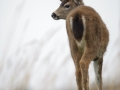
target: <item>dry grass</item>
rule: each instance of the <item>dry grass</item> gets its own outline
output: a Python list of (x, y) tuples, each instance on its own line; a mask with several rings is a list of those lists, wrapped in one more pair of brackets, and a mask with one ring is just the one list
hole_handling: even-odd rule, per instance
[[(105, 85), (103, 85), (103, 90), (120, 90), (120, 83), (116, 83), (113, 82), (109, 83), (105, 83)], [(91, 86), (90, 90), (97, 90), (97, 86), (96, 88), (95, 82), (93, 86), (92, 84), (92, 88)]]

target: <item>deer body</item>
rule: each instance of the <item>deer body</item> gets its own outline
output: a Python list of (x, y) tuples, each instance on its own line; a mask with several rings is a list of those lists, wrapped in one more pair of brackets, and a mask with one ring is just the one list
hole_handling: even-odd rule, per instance
[[(109, 38), (109, 34), (107, 29), (104, 23), (101, 18), (98, 14), (93, 8), (86, 6), (84, 6), (82, 1), (80, 0), (62, 0), (62, 3), (64, 3), (64, 7), (66, 8), (65, 4), (66, 5), (71, 5), (73, 2), (72, 9), (69, 8), (67, 12), (67, 15), (63, 15), (63, 18), (61, 14), (60, 15), (56, 15), (56, 17), (52, 16), (55, 19), (66, 19), (66, 27), (69, 41), (71, 53), (75, 66), (76, 72), (76, 79), (78, 87), (78, 90), (89, 90), (89, 77), (88, 72), (89, 66), (91, 61), (94, 61), (94, 67), (96, 78), (96, 82), (98, 89), (98, 90), (102, 90), (102, 70), (103, 56), (105, 51), (108, 44)], [(63, 7), (61, 6), (55, 11), (55, 15), (57, 11), (60, 12), (60, 7)], [(79, 4), (81, 3), (82, 5)]]

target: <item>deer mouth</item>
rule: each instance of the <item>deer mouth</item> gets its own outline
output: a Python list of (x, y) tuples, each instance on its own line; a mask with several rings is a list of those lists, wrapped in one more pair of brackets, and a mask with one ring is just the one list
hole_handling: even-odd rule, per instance
[(59, 15), (58, 17), (55, 13), (51, 13), (53, 14), (51, 15), (54, 20), (59, 20)]

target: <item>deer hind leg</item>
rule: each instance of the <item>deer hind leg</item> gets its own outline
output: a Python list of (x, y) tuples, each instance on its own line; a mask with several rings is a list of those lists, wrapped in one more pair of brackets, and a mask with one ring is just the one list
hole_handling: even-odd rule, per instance
[(81, 60), (80, 63), (81, 70), (82, 78), (82, 90), (89, 90), (89, 85), (88, 87), (89, 83), (89, 78), (88, 73), (89, 63), (91, 62), (86, 62), (86, 59), (85, 61)]
[(88, 71), (90, 63), (95, 57), (96, 56), (96, 52), (92, 50), (93, 51), (89, 50), (86, 50), (84, 53), (84, 54), (81, 59), (80, 61), (80, 65), (82, 77), (82, 90), (89, 90), (89, 80)]
[[(82, 77), (81, 73), (80, 64), (79, 63), (81, 59), (83, 53), (82, 49), (81, 51), (76, 42), (77, 40), (78, 42), (82, 40), (81, 39), (83, 35), (84, 29), (83, 25), (83, 21), (82, 20), (78, 14), (75, 14), (75, 17), (74, 15), (69, 17), (69, 20), (66, 21), (68, 22), (67, 27), (71, 27), (69, 28), (68, 28), (70, 32), (72, 31), (74, 39), (74, 41), (71, 37), (70, 39), (72, 40), (69, 40), (73, 43), (70, 43), (72, 55), (75, 65), (76, 69), (76, 73), (74, 74), (76, 74), (76, 78), (78, 89), (78, 90), (82, 90), (82, 85), (81, 84), (82, 78), (80, 77)], [(77, 50), (76, 48), (77, 46)]]
[(82, 90), (81, 81), (82, 77), (81, 79), (81, 73), (80, 69), (76, 69), (76, 80), (78, 88), (78, 90)]
[(96, 79), (95, 77), (96, 81), (96, 82), (98, 90), (102, 90), (102, 68), (103, 58), (98, 58), (94, 60), (94, 68)]
[(76, 80), (78, 88), (78, 90), (82, 90), (82, 83), (81, 85), (82, 77), (79, 63), (82, 55), (82, 54), (83, 53), (78, 51), (76, 58), (75, 64), (76, 70), (76, 74), (75, 72), (76, 76)]

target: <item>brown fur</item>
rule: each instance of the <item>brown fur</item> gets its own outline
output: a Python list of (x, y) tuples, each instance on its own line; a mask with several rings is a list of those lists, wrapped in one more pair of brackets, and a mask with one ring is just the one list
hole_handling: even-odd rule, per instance
[[(69, 40), (70, 47), (72, 58), (73, 58), (76, 69), (76, 79), (78, 87), (78, 90), (89, 90), (89, 82), (88, 69), (91, 61), (94, 61), (95, 64), (96, 78), (98, 90), (102, 90), (102, 69), (103, 55), (106, 50), (106, 48), (108, 44), (109, 38), (109, 34), (107, 29), (104, 23), (101, 18), (98, 14), (93, 8), (87, 6), (83, 6), (77, 6), (67, 14), (66, 22), (66, 26)], [(71, 25), (70, 20), (72, 16), (72, 23), (73, 27), (71, 29)], [(85, 24), (84, 26), (83, 20), (82, 16), (83, 17), (84, 15)], [(80, 47), (78, 44), (82, 43), (82, 45)], [(70, 0), (71, 3), (72, 0)], [(97, 65), (97, 70), (96, 68)]]

